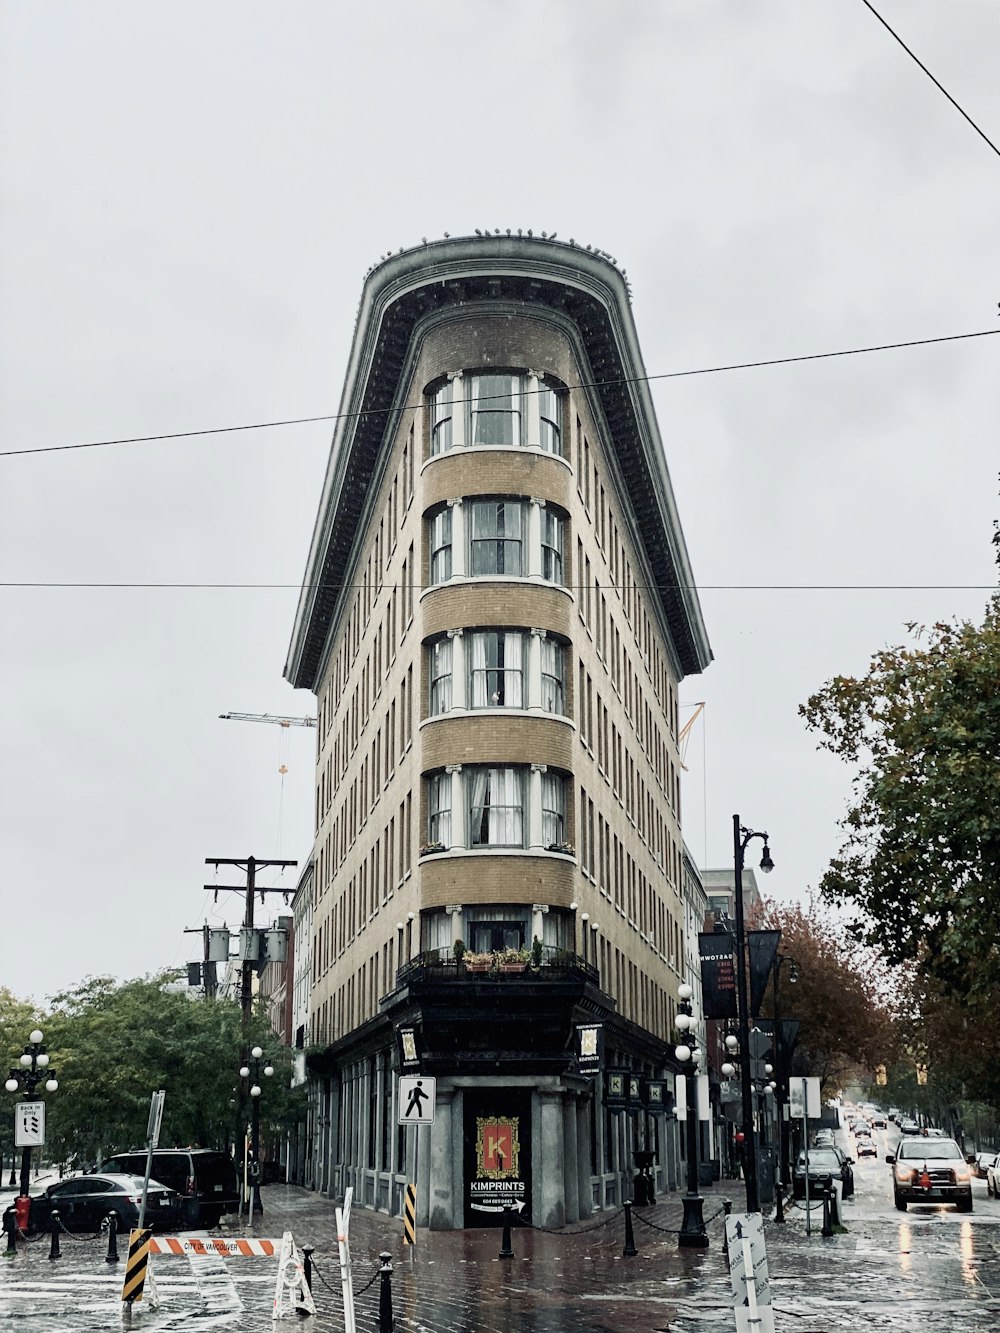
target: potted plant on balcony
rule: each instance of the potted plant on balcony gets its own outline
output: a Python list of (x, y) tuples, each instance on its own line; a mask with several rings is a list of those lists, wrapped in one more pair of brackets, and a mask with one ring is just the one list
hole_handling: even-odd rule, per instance
[(423, 856), (442, 852), (446, 850), (445, 845), (441, 842), (436, 841), (423, 844), (418, 851), (418, 856)]
[(459, 938), (453, 942), (452, 951), (456, 967), (461, 970), (464, 957), (466, 953), (466, 947), (463, 939)]
[(565, 841), (548, 844), (547, 851), (555, 852), (566, 855), (574, 855), (574, 848), (572, 844)]
[(490, 953), (480, 953), (466, 950), (463, 957), (463, 962), (466, 973), (483, 974), (488, 973), (492, 965), (494, 956)]
[(497, 954), (497, 968), (500, 973), (519, 973), (525, 971), (530, 960), (530, 956), (526, 949), (507, 948)]

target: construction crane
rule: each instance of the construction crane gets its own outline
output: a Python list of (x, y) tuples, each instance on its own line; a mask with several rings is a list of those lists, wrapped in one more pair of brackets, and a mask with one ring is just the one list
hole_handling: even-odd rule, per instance
[(317, 727), (317, 717), (290, 717), (277, 715), (228, 712), (218, 716), (223, 720), (231, 720), (250, 721), (275, 724), (286, 728), (294, 726), (307, 727)]
[(684, 771), (688, 771), (688, 767), (685, 761), (691, 732), (695, 722), (706, 706), (705, 702), (699, 702), (690, 706), (695, 709), (691, 716), (679, 731), (677, 741), (681, 766)]

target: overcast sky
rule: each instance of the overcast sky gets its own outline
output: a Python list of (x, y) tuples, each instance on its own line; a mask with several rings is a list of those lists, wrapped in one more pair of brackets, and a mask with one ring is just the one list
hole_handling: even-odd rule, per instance
[[(65, 0), (58, 5), (0, 3), (0, 374), (4, 452), (335, 413), (364, 273), (385, 251), (477, 228), (543, 228), (608, 250), (627, 271), (649, 374), (998, 328), (1000, 161), (859, 0), (303, 0), (290, 4)], [(206, 856), (308, 857), (315, 732), (217, 720), (222, 711), (311, 714), (315, 701), (281, 678), (332, 430), (324, 423), (0, 459), (0, 592), (2, 940), (0, 983), (40, 1000), (93, 974), (133, 976), (198, 957), (202, 920), (239, 922), (242, 900), (204, 893)], [(849, 775), (804, 732), (796, 708), (832, 674), (861, 672), (872, 652), (903, 637), (905, 622), (980, 615), (995, 575), (990, 540), (997, 502), (998, 337), (653, 383), (653, 396), (716, 662), (681, 695), (708, 705), (692, 730), (685, 791), (685, 838), (702, 865), (730, 862), (732, 812), (770, 833), (776, 869), (765, 888), (782, 899), (806, 894), (835, 850)], [(1000, 5), (991, 0), (877, 0), (879, 10), (990, 137), (1000, 143)], [(76, 583), (289, 584), (274, 590), (65, 586)], [(832, 591), (772, 589), (768, 585), (847, 585)], [(926, 585), (914, 590), (864, 591), (856, 585)]]

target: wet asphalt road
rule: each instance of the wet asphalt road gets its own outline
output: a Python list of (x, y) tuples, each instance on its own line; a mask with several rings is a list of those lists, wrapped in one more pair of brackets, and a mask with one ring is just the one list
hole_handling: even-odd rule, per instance
[[(384, 1249), (393, 1256), (393, 1310), (398, 1333), (718, 1333), (735, 1327), (722, 1241), (721, 1202), (726, 1193), (741, 1207), (740, 1182), (727, 1182), (705, 1193), (705, 1211), (711, 1243), (707, 1250), (679, 1250), (675, 1239), (682, 1208), (675, 1194), (635, 1218), (636, 1257), (623, 1258), (623, 1218), (620, 1213), (559, 1234), (514, 1229), (513, 1258), (499, 1259), (500, 1231), (419, 1234), (415, 1253), (403, 1252), (400, 1221), (355, 1209), (350, 1229), (358, 1330), (375, 1330), (378, 1308), (378, 1253)], [(855, 1199), (844, 1204), (845, 1233), (823, 1239), (817, 1211), (811, 1238), (806, 1236), (803, 1208), (789, 1208), (785, 1227), (768, 1222), (766, 1233), (776, 1328), (800, 1333), (888, 1330), (898, 1333), (983, 1333), (1000, 1329), (1000, 1201), (986, 1198), (985, 1182), (976, 1180), (973, 1216), (938, 1207), (911, 1207), (905, 1216), (894, 1209), (885, 1154), (895, 1133), (879, 1133), (879, 1158), (857, 1162)], [(105, 1263), (106, 1242), (63, 1239), (60, 1260), (48, 1260), (48, 1240), (19, 1246), (19, 1254), (0, 1263), (0, 1323), (30, 1333), (81, 1333), (123, 1327), (120, 1297), (123, 1266)], [(275, 1259), (184, 1256), (154, 1259), (160, 1309), (136, 1307), (130, 1327), (145, 1330), (270, 1330), (277, 1264)], [(289, 1228), (300, 1245), (314, 1245), (316, 1317), (295, 1317), (290, 1324), (320, 1333), (344, 1328), (333, 1204), (296, 1187), (265, 1187), (265, 1218), (251, 1234), (278, 1238)]]

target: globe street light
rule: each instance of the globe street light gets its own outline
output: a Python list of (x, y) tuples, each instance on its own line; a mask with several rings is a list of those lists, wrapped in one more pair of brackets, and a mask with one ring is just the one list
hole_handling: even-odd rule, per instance
[[(35, 1028), (30, 1034), (29, 1041), (19, 1059), (20, 1068), (11, 1068), (5, 1084), (6, 1091), (16, 1093), (21, 1086), (21, 1078), (24, 1084), (23, 1094), (26, 1102), (32, 1101), (35, 1096), (37, 1085), (45, 1077), (45, 1088), (50, 1093), (59, 1089), (54, 1070), (49, 1069), (49, 1057), (43, 1045), (43, 1032)], [(30, 1143), (22, 1148), (19, 1196), (25, 1197), (29, 1196), (31, 1147)]]
[(262, 1047), (255, 1046), (251, 1049), (249, 1062), (242, 1065), (239, 1071), (242, 1078), (250, 1080), (249, 1094), (251, 1099), (251, 1158), (249, 1166), (250, 1190), (248, 1201), (248, 1215), (251, 1221), (255, 1211), (263, 1212), (260, 1190), (260, 1119), (261, 1075), (268, 1077), (273, 1076), (274, 1070), (270, 1063), (264, 1061)]
[(696, 1021), (693, 1015), (691, 1000), (693, 992), (691, 986), (685, 983), (678, 988), (678, 996), (681, 1002), (680, 1010), (674, 1021), (682, 1039), (674, 1048), (674, 1054), (685, 1075), (686, 1119), (687, 1190), (683, 1198), (683, 1213), (682, 1226), (678, 1234), (678, 1246), (705, 1248), (709, 1242), (703, 1216), (703, 1202), (698, 1189), (698, 1103), (697, 1090), (698, 1068), (704, 1054), (696, 1045)]
[(758, 838), (763, 841), (760, 869), (768, 874), (773, 868), (766, 832), (756, 832), (742, 827), (739, 814), (733, 816), (734, 844), (736, 941), (736, 971), (738, 1006), (738, 1044), (742, 1057), (740, 1061), (743, 1129), (743, 1163), (746, 1191), (746, 1212), (760, 1213), (760, 1207), (751, 1069), (745, 919), (742, 884), (742, 876), (746, 848), (751, 840)]

